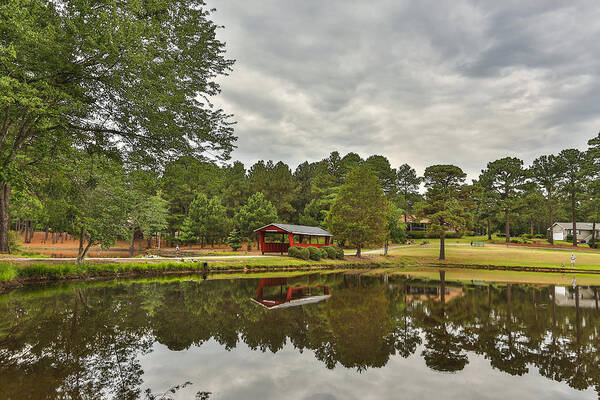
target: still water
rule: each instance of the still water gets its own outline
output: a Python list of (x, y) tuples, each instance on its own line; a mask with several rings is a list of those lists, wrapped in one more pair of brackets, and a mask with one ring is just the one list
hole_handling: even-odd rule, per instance
[[(200, 277), (139, 282), (126, 281), (27, 288), (0, 296), (0, 399), (167, 399), (376, 399), (399, 398), (491, 399), (596, 399), (600, 390), (600, 316), (596, 288), (473, 284), (416, 280), (409, 277), (369, 277), (355, 274), (331, 273), (267, 279), (204, 279)], [(172, 387), (175, 393), (160, 397)]]

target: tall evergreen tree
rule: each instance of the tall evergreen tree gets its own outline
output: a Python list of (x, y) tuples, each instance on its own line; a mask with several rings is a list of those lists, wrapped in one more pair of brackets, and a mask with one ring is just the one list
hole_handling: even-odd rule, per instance
[(558, 157), (565, 166), (565, 173), (562, 183), (562, 187), (568, 195), (571, 214), (572, 226), (572, 245), (576, 248), (578, 244), (577, 227), (576, 225), (579, 205), (584, 190), (586, 178), (585, 173), (585, 154), (577, 149), (565, 149), (559, 153)]
[(426, 168), (424, 175), (424, 181), (427, 191), (424, 200), (417, 205), (418, 214), (428, 218), (430, 222), (428, 228), (429, 232), (440, 236), (440, 243), (439, 260), (445, 260), (445, 237), (448, 230), (464, 231), (467, 227), (470, 221), (468, 210), (465, 206), (467, 197), (464, 184), (467, 175), (458, 167), (453, 165), (435, 165)]
[(480, 176), (479, 181), (488, 194), (495, 199), (497, 207), (504, 215), (506, 242), (510, 242), (510, 220), (511, 214), (517, 210), (520, 205), (519, 201), (526, 178), (526, 173), (523, 167), (523, 161), (517, 158), (511, 157), (507, 157), (488, 163), (486, 170), (483, 170)]
[(328, 214), (326, 221), (334, 236), (349, 243), (356, 248), (356, 256), (361, 257), (361, 248), (367, 243), (384, 243), (387, 233), (387, 224), (390, 212), (390, 206), (379, 183), (379, 180), (370, 167), (365, 165), (361, 165), (350, 172), (344, 183), (340, 188)]
[[(554, 224), (554, 209), (555, 195), (566, 173), (566, 166), (563, 159), (554, 155), (544, 155), (535, 159), (529, 171), (529, 175), (533, 181), (539, 185), (544, 190), (549, 214), (548, 229)], [(549, 240), (552, 245), (554, 242), (552, 231), (549, 231)]]

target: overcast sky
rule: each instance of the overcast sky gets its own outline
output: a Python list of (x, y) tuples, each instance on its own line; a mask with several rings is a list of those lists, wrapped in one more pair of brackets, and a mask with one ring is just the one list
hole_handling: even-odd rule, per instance
[(488, 161), (510, 155), (520, 157), (528, 162), (539, 155), (571, 147), (585, 148), (586, 141), (600, 131), (600, 5), (599, 1), (522, 1), (443, 1), (259, 0), (209, 0), (209, 6), (218, 8), (212, 19), (225, 26), (218, 34), (227, 44), (227, 55), (237, 60), (231, 75), (221, 80), (223, 93), (214, 102), (235, 116), (238, 149), (232, 155), (248, 166), (259, 159), (283, 160), (294, 168), (299, 162), (320, 160), (336, 149), (339, 153), (356, 152), (364, 157), (373, 154), (385, 155), (395, 168), (406, 161), (420, 172), (430, 164), (455, 163), (471, 174), (478, 173)]

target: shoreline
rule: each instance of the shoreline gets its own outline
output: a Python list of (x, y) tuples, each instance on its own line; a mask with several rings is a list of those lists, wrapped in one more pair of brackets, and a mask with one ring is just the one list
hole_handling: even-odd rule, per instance
[[(318, 263), (266, 265), (252, 265), (240, 264), (236, 266), (228, 265), (208, 264), (207, 268), (200, 262), (136, 263), (110, 263), (102, 264), (94, 263), (57, 265), (52, 263), (23, 265), (13, 264), (0, 264), (0, 279), (4, 278), (1, 273), (5, 272), (4, 279), (0, 281), (0, 294), (6, 293), (12, 290), (27, 286), (33, 286), (66, 281), (75, 282), (79, 281), (88, 282), (126, 278), (156, 277), (174, 275), (198, 275), (242, 273), (289, 272), (317, 271), (353, 269), (367, 271), (375, 269), (396, 269), (395, 274), (411, 267), (418, 268), (431, 268), (439, 270), (447, 270), (496, 271), (532, 273), (543, 275), (559, 274), (596, 275), (600, 276), (600, 269), (580, 269), (545, 267), (510, 266), (494, 265), (477, 265), (454, 263), (445, 263), (427, 262), (423, 263), (409, 262), (398, 257), (383, 261), (371, 259), (366, 258), (357, 262), (350, 261), (338, 263), (324, 262)], [(8, 269), (15, 275), (10, 279), (6, 279), (6, 273)]]

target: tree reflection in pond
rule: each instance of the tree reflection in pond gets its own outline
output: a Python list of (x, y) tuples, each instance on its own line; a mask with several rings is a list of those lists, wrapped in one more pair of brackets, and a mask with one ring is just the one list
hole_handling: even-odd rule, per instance
[[(358, 275), (329, 274), (287, 278), (286, 284), (297, 287), (328, 287), (331, 297), (318, 303), (269, 310), (251, 301), (257, 292), (258, 280), (189, 280), (168, 282), (80, 284), (19, 290), (0, 297), (0, 399), (62, 398), (67, 399), (92, 398), (137, 399), (148, 393), (141, 360), (150, 355), (157, 344), (164, 345), (173, 355), (199, 348), (209, 341), (217, 342), (225, 352), (238, 348), (242, 342), (250, 351), (277, 354), (290, 345), (298, 352), (308, 350), (328, 369), (349, 369), (363, 373), (368, 370), (389, 368), (391, 357), (422, 359), (427, 367), (434, 371), (457, 374), (466, 369), (473, 355), (483, 356), (490, 367), (512, 376), (528, 375), (533, 368), (546, 378), (579, 390), (600, 387), (600, 324), (596, 288), (527, 287), (512, 285), (462, 286), (450, 283), (430, 283), (402, 278), (370, 278)], [(201, 381), (194, 386), (217, 393), (219, 388), (201, 386)], [(170, 385), (184, 380), (178, 376), (169, 376)]]

